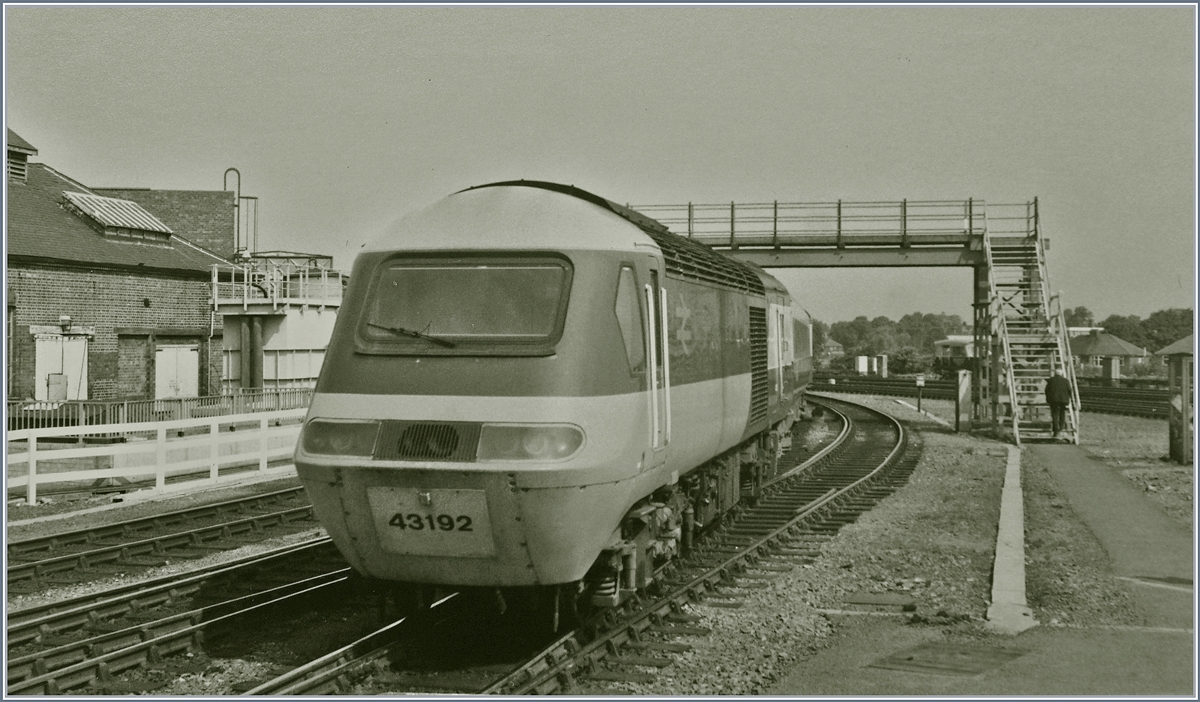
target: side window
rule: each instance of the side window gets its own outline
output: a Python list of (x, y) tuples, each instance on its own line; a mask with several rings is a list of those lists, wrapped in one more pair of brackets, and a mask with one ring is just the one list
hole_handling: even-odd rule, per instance
[(622, 266), (620, 274), (615, 306), (616, 315), (622, 334), (631, 371), (643, 371), (645, 363), (645, 347), (642, 317), (635, 274), (631, 267)]

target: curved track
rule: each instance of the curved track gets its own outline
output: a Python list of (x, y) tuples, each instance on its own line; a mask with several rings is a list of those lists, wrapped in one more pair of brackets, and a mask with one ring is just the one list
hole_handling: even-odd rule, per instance
[(695, 618), (682, 613), (682, 604), (699, 599), (733, 607), (740, 606), (737, 592), (763, 586), (762, 580), (818, 556), (819, 543), (905, 482), (920, 449), (895, 419), (853, 403), (825, 398), (813, 398), (844, 419), (843, 430), (830, 445), (768, 482), (771, 488), (758, 502), (729, 516), (721, 527), (706, 535), (683, 562), (656, 573), (657, 586), (649, 597), (633, 598), (619, 610), (609, 610), (564, 637), (542, 636), (543, 643), (525, 649), (529, 654), (516, 661), (518, 629), (507, 630), (500, 620), (479, 626), (487, 606), (461, 595), (449, 597), (433, 608), (394, 623), (327, 656), (247, 691), (254, 695), (343, 693), (362, 694), (444, 693), (541, 694), (570, 691), (575, 680), (628, 680), (644, 674), (631, 669), (670, 665), (670, 656), (689, 648), (671, 637), (709, 633), (694, 626)]
[(348, 606), (363, 612), (350, 644), (316, 657), (274, 678), (242, 682), (232, 689), (255, 695), (339, 693), (352, 694), (443, 693), (535, 694), (571, 691), (578, 684), (603, 687), (605, 681), (646, 679), (646, 670), (670, 665), (673, 656), (687, 649), (686, 637), (709, 634), (683, 612), (683, 604), (701, 599), (715, 606), (741, 607), (741, 594), (786, 570), (817, 557), (822, 541), (895, 489), (915, 463), (914, 441), (896, 421), (852, 403), (814, 397), (832, 411), (820, 425), (834, 441), (816, 449), (800, 441), (780, 465), (795, 464), (767, 482), (768, 490), (753, 504), (741, 508), (699, 539), (687, 558), (658, 572), (653, 590), (561, 637), (531, 630), (525, 613), (498, 614), (495, 602), (478, 593), (452, 594), (424, 611), (388, 612), (381, 595), (353, 577), (327, 539), (317, 539), (250, 559), (85, 598), (9, 613), (9, 694), (153, 691), (136, 687), (145, 670), (168, 676), (184, 653), (216, 655), (213, 643), (270, 627), (286, 638), (306, 626), (315, 610)]

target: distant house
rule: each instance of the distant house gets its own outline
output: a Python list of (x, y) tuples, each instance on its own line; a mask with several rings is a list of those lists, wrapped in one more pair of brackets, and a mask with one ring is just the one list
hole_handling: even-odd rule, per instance
[(827, 359), (837, 357), (844, 356), (845, 354), (844, 346), (835, 340), (827, 337), (821, 351), (822, 357)]
[(945, 339), (934, 342), (934, 358), (974, 358), (974, 335), (950, 335)]
[[(126, 198), (109, 196), (41, 163), (28, 162), (38, 151), (10, 129), (7, 133), (8, 160), (7, 259), (7, 387), (9, 399), (53, 402), (96, 399), (151, 399), (216, 394), (221, 388), (222, 323), (212, 304), (212, 266), (229, 264), (229, 260), (190, 240), (191, 233), (201, 231), (168, 208), (142, 204)], [(231, 251), (234, 226), (233, 192), (203, 193), (191, 198), (184, 192), (174, 196), (179, 206), (221, 227), (204, 226), (207, 243), (219, 251)], [(218, 231), (228, 233), (229, 244), (219, 241)]]
[(1154, 354), (1157, 356), (1188, 355), (1192, 355), (1194, 347), (1193, 335), (1189, 335), (1161, 349)]
[(1106, 332), (1091, 330), (1090, 332), (1070, 339), (1071, 354), (1078, 368), (1085, 372), (1091, 369), (1103, 369), (1104, 377), (1120, 377), (1120, 368), (1147, 363), (1153, 357), (1147, 350)]

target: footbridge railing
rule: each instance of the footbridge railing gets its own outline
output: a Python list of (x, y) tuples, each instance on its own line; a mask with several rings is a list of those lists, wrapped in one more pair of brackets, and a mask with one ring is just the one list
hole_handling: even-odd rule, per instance
[(981, 200), (934, 200), (799, 202), (778, 202), (661, 205), (630, 205), (633, 209), (657, 220), (674, 232), (720, 249), (817, 247), (822, 248), (883, 247), (981, 247), (982, 236), (1035, 237), (1038, 230), (1036, 201), (1011, 204), (986, 204)]

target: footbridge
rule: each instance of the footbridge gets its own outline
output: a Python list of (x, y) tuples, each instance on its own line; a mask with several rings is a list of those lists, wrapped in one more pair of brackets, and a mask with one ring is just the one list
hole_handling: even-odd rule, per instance
[(1078, 442), (1078, 395), (1069, 348), (1069, 339), (1058, 296), (1051, 295), (1045, 253), (1048, 242), (1041, 229), (1038, 199), (1021, 203), (989, 204), (981, 200), (834, 202), (791, 202), (660, 205), (636, 205), (632, 208), (662, 223), (673, 232), (701, 242), (732, 257), (768, 268), (900, 267), (970, 267), (974, 270), (973, 309), (976, 358), (972, 370), (972, 420), (977, 424), (1009, 427), (1015, 441), (1050, 437), (1049, 413), (1042, 396), (1045, 381), (1056, 368), (1065, 372), (1077, 395), (1068, 413), (1067, 439)]

